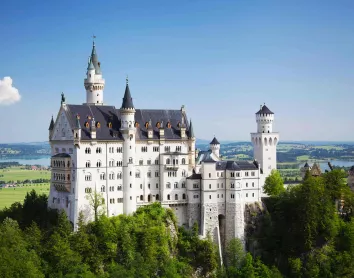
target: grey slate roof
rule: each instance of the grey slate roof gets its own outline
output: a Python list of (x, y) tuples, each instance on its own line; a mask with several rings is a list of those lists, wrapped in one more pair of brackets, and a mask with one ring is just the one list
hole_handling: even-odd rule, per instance
[(49, 128), (49, 130), (53, 130), (54, 126), (54, 123), (53, 116), (52, 116)]
[(231, 170), (235, 171), (246, 170), (256, 170), (259, 168), (253, 163), (251, 163), (247, 161), (218, 161), (216, 164), (216, 170)]
[(255, 114), (275, 114), (265, 105), (261, 106), (263, 107)]
[(200, 174), (196, 174), (194, 171), (193, 174), (190, 176), (186, 178), (189, 179), (201, 179), (202, 177), (202, 175)]
[[(120, 110), (115, 108), (114, 106), (99, 106), (82, 104), (84, 105), (74, 105), (68, 104), (67, 107), (70, 119), (74, 126), (77, 122), (77, 115), (80, 116), (79, 122), (82, 131), (81, 136), (82, 140), (90, 140), (91, 138), (90, 133), (91, 121), (88, 116), (95, 119), (96, 123), (100, 123), (100, 127), (96, 129), (96, 136), (97, 140), (124, 140), (119, 130), (121, 126)], [(136, 138), (142, 140), (148, 139), (148, 131), (145, 126), (145, 123), (151, 120), (153, 132), (153, 139), (160, 139), (159, 130), (157, 127), (157, 122), (163, 123), (165, 139), (170, 140), (181, 140), (180, 131), (178, 125), (181, 121), (184, 114), (186, 124), (188, 123), (186, 115), (180, 110), (161, 110), (137, 109), (135, 113), (135, 121), (140, 125), (136, 129)], [(190, 133), (189, 125), (186, 127), (187, 135)], [(170, 120), (171, 128), (166, 127)], [(89, 124), (88, 128), (86, 128), (85, 122)], [(112, 128), (109, 128), (109, 123), (112, 123)]]
[(191, 119), (190, 121), (189, 130), (189, 137), (191, 138), (195, 137), (193, 128)]
[(304, 166), (304, 168), (308, 168), (309, 166), (310, 165), (306, 162)]
[(217, 137), (214, 137), (212, 141), (209, 143), (215, 145), (220, 145), (219, 141), (215, 138)]
[(134, 107), (132, 99), (130, 92), (129, 86), (130, 85), (126, 84), (125, 94), (124, 95), (122, 104), (121, 108), (130, 109), (134, 109)]
[(93, 46), (91, 54), (91, 60), (95, 69), (96, 74), (101, 74), (101, 71), (99, 63), (98, 58), (96, 51), (95, 45), (93, 42)]

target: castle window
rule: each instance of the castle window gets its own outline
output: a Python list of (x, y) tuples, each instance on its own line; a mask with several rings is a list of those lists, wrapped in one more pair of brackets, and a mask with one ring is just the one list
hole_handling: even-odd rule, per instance
[(182, 199), (186, 199), (186, 194), (184, 193), (183, 192)]
[(178, 183), (176, 181), (174, 184), (174, 188), (178, 188)]
[(211, 178), (211, 173), (209, 173), (209, 178)]
[(233, 188), (235, 187), (234, 183), (231, 183), (230, 187)]
[(140, 195), (140, 201), (143, 201), (143, 195)]
[(245, 172), (245, 176), (248, 177), (249, 175), (249, 173), (247, 172)]
[(132, 184), (130, 184), (130, 188), (132, 188)]
[(101, 161), (97, 161), (96, 165), (97, 167), (101, 167)]
[(233, 194), (231, 194), (231, 199), (234, 199), (235, 197), (235, 195)]
[(209, 199), (211, 199), (211, 195), (209, 195)]
[(157, 122), (156, 127), (158, 128), (162, 127), (161, 126), (160, 122)]
[(221, 198), (223, 198), (223, 194), (221, 194)]
[(217, 198), (219, 198), (219, 194), (217, 194)]
[(149, 194), (148, 197), (148, 202), (152, 201), (151, 200), (151, 194)]
[(159, 160), (157, 158), (155, 161), (155, 165), (158, 165), (159, 164)]
[(217, 177), (219, 177), (219, 172), (217, 172)]
[(223, 183), (221, 183), (221, 188), (223, 188)]
[(140, 172), (138, 170), (135, 174), (136, 179), (137, 178), (140, 178)]
[(141, 147), (141, 149), (142, 152), (147, 152), (148, 150), (149, 149), (145, 146)]
[(148, 171), (147, 176), (149, 178), (151, 178), (151, 171)]
[(159, 172), (157, 171), (155, 171), (155, 177), (159, 177)]
[(183, 165), (187, 163), (186, 162), (185, 158), (182, 158), (182, 163)]
[(91, 149), (87, 147), (85, 150), (85, 154), (91, 154)]
[(252, 187), (254, 187), (254, 182), (252, 182)]
[(166, 182), (166, 188), (171, 188), (171, 185), (169, 181), (167, 184)]
[(170, 159), (168, 157), (166, 160), (166, 164), (170, 165), (168, 164), (170, 164)]
[(246, 187), (248, 187), (248, 183), (246, 183)]
[(130, 176), (132, 176), (132, 171), (130, 171)]
[(143, 165), (143, 160), (141, 158), (139, 161), (139, 165)]
[(178, 200), (178, 194), (175, 194), (175, 200)]
[(176, 146), (176, 152), (181, 152), (181, 146)]
[(133, 157), (132, 159), (130, 156), (129, 161), (130, 164), (133, 163)]
[(211, 184), (209, 184), (209, 189), (211, 189)]
[(101, 125), (100, 122), (97, 122), (96, 125), (97, 128), (100, 128)]
[(122, 179), (122, 173), (121, 172), (117, 174), (117, 179)]
[(169, 121), (167, 124), (167, 128), (171, 128), (171, 123)]
[(85, 175), (85, 181), (91, 181), (92, 179), (92, 177), (90, 173), (89, 173)]
[(117, 185), (117, 190), (120, 191), (122, 190), (122, 186), (120, 184), (118, 187)]
[(84, 124), (86, 128), (89, 128), (89, 123), (88, 122), (84, 122), (86, 123)]
[(219, 183), (217, 183), (217, 188), (219, 188)]
[(167, 198), (167, 200), (170, 200), (170, 195), (168, 193)]
[(153, 147), (153, 152), (159, 152), (159, 147)]
[(112, 123), (110, 121), (108, 124), (109, 129), (113, 128), (112, 127)]
[(251, 174), (251, 176), (255, 176), (255, 172), (252, 171)]
[(100, 176), (100, 180), (105, 180), (105, 173), (101, 173)]
[(105, 192), (105, 186), (103, 184), (101, 187), (101, 192)]
[(199, 188), (199, 184), (195, 183), (194, 185), (193, 183), (193, 187), (194, 189), (198, 189)]
[(159, 194), (156, 194), (156, 199), (158, 202), (159, 198)]
[(160, 188), (159, 187), (157, 182), (156, 185), (156, 189)]
[(185, 170), (183, 170), (182, 173), (182, 177), (186, 177), (186, 175), (187, 175)]
[(86, 168), (89, 168), (90, 166), (90, 161), (87, 161), (86, 164)]
[(147, 121), (145, 124), (145, 128), (148, 129), (149, 123)]
[(118, 198), (117, 201), (119, 203), (123, 203), (123, 198)]
[(240, 173), (238, 171), (236, 174), (236, 177), (240, 177)]
[(254, 193), (252, 193), (252, 197), (254, 197)]
[(151, 159), (149, 159), (148, 161), (147, 159), (147, 164), (150, 165), (151, 165)]
[(246, 197), (248, 197), (248, 193), (246, 193)]

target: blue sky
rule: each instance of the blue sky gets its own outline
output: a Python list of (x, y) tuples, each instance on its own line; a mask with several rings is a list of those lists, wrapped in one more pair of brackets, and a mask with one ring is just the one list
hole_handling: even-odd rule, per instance
[(225, 1), (198, 1), (33, 1), (7, 1), (3, 3), (0, 21), (1, 45), (0, 79), (11, 77), (14, 86), (19, 92), (21, 99), (14, 103), (0, 106), (0, 117), (1, 121), (0, 142), (26, 142), (47, 140), (50, 117), (57, 114), (60, 106), (60, 92), (64, 92), (68, 103), (85, 103), (85, 92), (83, 81), (92, 43), (91, 35), (95, 33), (97, 50), (106, 84), (104, 95), (104, 103), (120, 107), (125, 87), (125, 75), (129, 74), (129, 84), (136, 108), (162, 108), (179, 109), (183, 103), (186, 107), (188, 116), (192, 118), (197, 138), (210, 139), (215, 135), (219, 140), (249, 140), (249, 133), (256, 131), (255, 112), (264, 101), (275, 114), (275, 130), (281, 132), (281, 140), (319, 140), (354, 141), (352, 108), (354, 103), (354, 1), (301, 0), (293, 1)]

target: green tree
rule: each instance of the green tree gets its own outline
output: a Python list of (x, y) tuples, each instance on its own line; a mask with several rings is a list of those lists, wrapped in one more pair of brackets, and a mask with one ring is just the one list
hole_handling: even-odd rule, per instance
[(94, 213), (94, 221), (97, 222), (98, 218), (103, 215), (105, 214), (105, 200), (102, 193), (98, 192), (95, 189), (95, 191), (90, 193), (86, 193), (86, 198), (89, 202), (90, 206), (92, 209)]
[(283, 179), (282, 178), (279, 171), (273, 169), (270, 175), (266, 178), (264, 186), (264, 192), (270, 196), (278, 196), (285, 191)]

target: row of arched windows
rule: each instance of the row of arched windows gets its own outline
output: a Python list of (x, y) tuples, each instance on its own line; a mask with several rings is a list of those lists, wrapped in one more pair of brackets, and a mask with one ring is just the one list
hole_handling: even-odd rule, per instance
[[(56, 180), (60, 180), (64, 181), (66, 180), (65, 177), (66, 177), (65, 174), (63, 174), (53, 173), (53, 179)], [(67, 180), (70, 180), (70, 174), (67, 174)]]
[[(52, 167), (65, 167), (65, 161), (59, 160), (53, 160), (52, 163)], [(70, 167), (70, 161), (68, 161), (66, 165), (68, 166), (66, 167)]]
[[(173, 159), (167, 158), (166, 160), (166, 164), (168, 165), (172, 164), (174, 165), (178, 165), (178, 159)], [(186, 164), (186, 162), (185, 158), (182, 158), (182, 165)]]
[[(179, 196), (180, 195), (176, 194), (175, 193), (174, 200), (179, 200)], [(182, 195), (182, 200), (185, 200), (186, 199), (186, 195), (184, 192)], [(171, 200), (171, 197), (169, 193), (167, 196), (167, 200)]]
[(259, 138), (256, 137), (252, 139), (255, 145), (262, 145), (262, 143), (263, 143), (266, 147), (267, 146), (277, 145), (277, 140), (278, 140), (275, 136), (274, 138), (270, 137), (265, 137), (262, 142), (262, 140), (263, 139)]
[[(171, 188), (171, 183), (169, 182), (166, 183), (166, 188), (169, 188), (167, 189)], [(181, 188), (186, 188), (186, 187), (184, 180), (181, 184)], [(174, 188), (179, 188), (179, 186), (178, 182), (175, 182), (174, 184)]]

